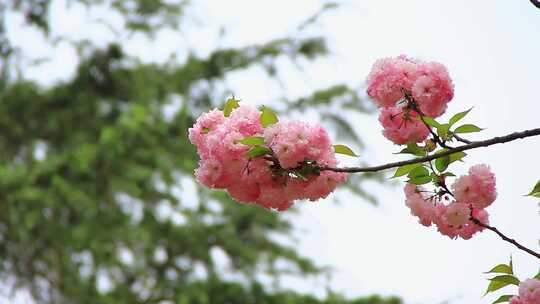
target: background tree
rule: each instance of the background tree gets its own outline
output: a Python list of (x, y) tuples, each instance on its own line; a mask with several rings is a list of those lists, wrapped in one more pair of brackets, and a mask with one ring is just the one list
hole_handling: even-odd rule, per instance
[[(397, 298), (384, 299), (377, 296), (348, 301), (330, 292), (326, 301), (261, 284), (261, 276), (266, 275), (278, 282), (283, 275), (318, 275), (325, 270), (298, 254), (295, 250), (272, 237), (276, 234), (287, 237), (291, 231), (291, 223), (279, 215), (254, 206), (238, 205), (223, 192), (206, 191), (192, 182), (192, 172), (198, 163), (194, 148), (187, 139), (187, 129), (199, 113), (222, 103), (231, 93), (227, 87), (226, 76), (233, 71), (240, 71), (253, 66), (263, 66), (268, 73), (260, 77), (276, 77), (276, 59), (311, 60), (329, 53), (322, 37), (287, 37), (234, 49), (217, 49), (203, 57), (193, 52), (184, 60), (172, 59), (162, 64), (143, 63), (124, 50), (121, 43), (100, 47), (87, 40), (69, 41), (81, 56), (75, 75), (69, 80), (46, 87), (26, 79), (20, 63), (26, 52), (10, 44), (6, 19), (0, 21), (0, 47), (2, 75), (0, 85), (0, 266), (4, 284), (30, 291), (33, 298), (41, 303), (163, 303), (168, 300), (177, 303), (399, 303)], [(165, 28), (180, 30), (188, 1), (161, 1), (84, 0), (67, 2), (72, 5), (103, 6), (123, 16), (124, 31), (152, 35)], [(307, 107), (323, 107), (337, 103), (343, 108), (358, 111), (369, 110), (353, 90), (344, 85), (337, 85), (296, 100), (284, 100), (279, 109), (286, 111), (301, 111)], [(48, 12), (54, 0), (15, 1), (1, 4), (2, 15), (17, 14), (24, 16), (27, 25), (39, 28), (51, 44), (66, 39), (52, 36)], [(325, 112), (321, 118), (331, 123), (347, 140), (362, 144), (349, 124), (335, 113)], [(352, 176), (350, 189), (359, 195), (367, 195), (361, 187), (363, 180), (378, 178), (374, 175)], [(321, 12), (335, 6), (329, 3), (300, 27), (310, 26)], [(229, 271), (219, 267), (219, 256), (230, 265)]]

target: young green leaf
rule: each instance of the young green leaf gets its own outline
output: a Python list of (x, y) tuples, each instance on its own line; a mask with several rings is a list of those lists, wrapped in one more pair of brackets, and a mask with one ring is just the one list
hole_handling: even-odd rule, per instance
[(241, 100), (238, 100), (233, 97), (230, 98), (226, 100), (223, 111), (225, 117), (229, 117), (233, 109), (239, 107), (239, 101)]
[(433, 127), (438, 128), (440, 125), (436, 120), (430, 117), (424, 116), (418, 116), (418, 120), (419, 120), (424, 123), (428, 125)]
[(490, 292), (492, 292), (502, 288), (511, 284), (506, 282), (500, 281), (491, 281), (485, 293), (486, 294)]
[(239, 141), (241, 143), (247, 145), (263, 145), (264, 143), (264, 138), (259, 136), (249, 136), (251, 137), (246, 137)]
[(260, 117), (261, 125), (265, 128), (270, 125), (274, 124), (278, 122), (278, 118), (276, 113), (271, 109), (269, 107), (263, 106), (262, 108), (262, 112)]
[(439, 172), (442, 172), (447, 169), (447, 168), (450, 163), (450, 157), (451, 156), (447, 155), (436, 159), (435, 162), (435, 166)]
[(353, 152), (354, 151), (345, 145), (339, 144), (335, 144), (337, 145), (333, 145), (333, 146), (335, 153), (337, 153), (355, 157), (359, 157), (358, 156), (357, 154)]
[(425, 149), (421, 147), (420, 147), (415, 143), (409, 143), (406, 148), (402, 149), (399, 153), (400, 154), (410, 154), (421, 157), (426, 156), (427, 153)]
[(538, 274), (533, 278), (540, 280), (540, 268)]
[(408, 175), (407, 176), (412, 179), (412, 178), (416, 178), (430, 175), (428, 169), (422, 166), (418, 167), (417, 167), (410, 171)]
[(503, 264), (499, 264), (491, 269), (490, 271), (484, 273), (498, 273), (513, 274), (513, 271), (509, 265)]
[(437, 129), (437, 135), (443, 138), (445, 138), (448, 136), (449, 128), (450, 130), (450, 125), (448, 124), (441, 124)]
[(252, 158), (269, 154), (273, 153), (271, 152), (273, 151), (266, 147), (257, 146), (252, 148), (246, 153), (246, 155), (247, 157)]
[(453, 153), (449, 155), (449, 157), (450, 163), (461, 160), (463, 158), (467, 155), (465, 152), (460, 151), (460, 152)]
[(534, 196), (538, 197), (539, 194), (540, 196), (540, 180), (539, 180), (529, 194), (526, 195), (529, 196)]
[(422, 166), (422, 164), (420, 163), (416, 163), (414, 164), (410, 164), (399, 167), (395, 172), (395, 173), (392, 178), (399, 177), (407, 174), (412, 170), (418, 167)]
[(432, 181), (432, 177), (429, 175), (425, 176), (420, 176), (409, 179), (407, 182), (410, 183), (418, 185), (426, 184)]
[(511, 275), (500, 275), (490, 279), (489, 280), (493, 282), (493, 281), (504, 282), (509, 284), (513, 284), (517, 286), (519, 285), (520, 281), (515, 276)]
[(451, 126), (453, 125), (460, 120), (466, 116), (472, 109), (471, 107), (469, 110), (458, 113), (451, 117), (449, 121), (449, 125)]
[(501, 296), (496, 300), (491, 304), (494, 304), (508, 302), (513, 296), (514, 295), (503, 295)]
[(460, 126), (454, 130), (454, 133), (469, 133), (478, 132), (482, 130), (482, 129), (477, 126), (470, 124), (467, 124)]

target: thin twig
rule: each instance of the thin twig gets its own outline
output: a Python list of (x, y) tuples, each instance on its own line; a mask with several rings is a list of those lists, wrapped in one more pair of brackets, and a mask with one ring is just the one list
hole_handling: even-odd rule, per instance
[[(509, 242), (515, 246), (519, 249), (524, 251), (540, 259), (540, 254), (520, 244), (515, 240), (508, 237), (501, 232), (495, 227), (489, 225), (482, 222), (473, 216), (473, 209), (471, 206), (469, 220), (478, 225), (486, 229), (490, 230), (494, 232), (498, 235), (505, 241)], [(444, 182), (439, 185), (444, 189), (444, 193), (448, 194), (455, 198), (455, 196), (446, 185)]]
[(417, 103), (412, 96), (411, 93), (406, 91), (407, 90), (402, 89), (404, 96), (405, 100), (407, 100), (409, 105), (413, 111), (415, 111), (419, 116), (421, 121), (425, 126), (433, 137), (434, 141), (442, 147), (447, 149), (451, 148), (453, 148), (446, 145), (445, 141), (444, 141), (433, 131), (431, 127), (425, 120), (426, 115), (424, 114), (418, 106)]
[(540, 135), (540, 128), (528, 130), (519, 132), (515, 132), (504, 136), (500, 136), (481, 141), (477, 141), (464, 145), (452, 148), (440, 153), (429, 155), (424, 157), (416, 158), (404, 161), (394, 162), (376, 166), (366, 167), (350, 167), (338, 168), (323, 166), (319, 168), (322, 171), (327, 170), (337, 172), (359, 173), (360, 172), (376, 172), (388, 169), (400, 167), (406, 165), (426, 162), (458, 152), (469, 150), (481, 147), (487, 147), (492, 145), (504, 143), (524, 138), (536, 136)]
[[(437, 135), (427, 123), (424, 118), (424, 116), (420, 111), (419, 114), (421, 121), (426, 127), (430, 133), (437, 144), (444, 148), (453, 148), (448, 146), (447, 146), (445, 142)], [(420, 109), (416, 110), (419, 111), (419, 110)]]
[(516, 241), (515, 240), (508, 237), (501, 232), (495, 227), (482, 223), (482, 222), (471, 215), (470, 220), (476, 224), (486, 229), (490, 230), (494, 232), (502, 238), (503, 240), (512, 244), (518, 248), (534, 256), (539, 259), (540, 259), (540, 253), (538, 253), (520, 244)]
[(463, 143), (469, 144), (473, 142), (471, 141), (459, 136), (460, 135), (454, 134), (453, 133), (453, 137), (457, 140)]

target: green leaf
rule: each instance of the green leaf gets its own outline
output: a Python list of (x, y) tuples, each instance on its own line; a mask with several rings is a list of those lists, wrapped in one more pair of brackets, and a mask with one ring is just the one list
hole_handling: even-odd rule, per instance
[(446, 138), (448, 136), (449, 128), (450, 130), (450, 125), (448, 124), (441, 124), (437, 129), (437, 135), (438, 135), (443, 138)]
[(392, 178), (399, 177), (407, 174), (412, 170), (418, 167), (422, 166), (422, 163), (417, 163), (413, 164), (410, 164), (399, 167), (395, 172), (395, 173)]
[(539, 180), (529, 194), (526, 195), (529, 196), (534, 196), (538, 197), (538, 196), (540, 193), (540, 180)]
[(512, 268), (508, 265), (504, 264), (499, 264), (491, 269), (490, 271), (484, 273), (500, 273), (513, 274)]
[(266, 142), (264, 142), (264, 138), (259, 136), (249, 136), (251, 137), (246, 137), (239, 141), (241, 143), (247, 145), (262, 145)]
[(472, 109), (471, 107), (469, 110), (458, 113), (451, 117), (449, 121), (449, 125), (451, 126), (453, 125), (460, 120), (466, 116)]
[(229, 117), (232, 112), (232, 110), (238, 107), (239, 107), (239, 101), (241, 100), (238, 100), (233, 97), (230, 98), (226, 100), (223, 111), (225, 117)]
[(425, 176), (420, 176), (409, 179), (407, 182), (410, 183), (418, 185), (426, 184), (432, 181), (432, 177), (429, 175)]
[(504, 282), (509, 284), (513, 284), (517, 286), (518, 286), (520, 282), (519, 279), (512, 275), (500, 275), (493, 278), (489, 279), (491, 281)]
[(426, 156), (427, 153), (425, 149), (421, 147), (420, 147), (415, 143), (409, 143), (406, 148), (402, 149), (399, 153), (400, 154), (410, 154), (421, 157)]
[(450, 163), (450, 157), (451, 156), (447, 155), (436, 159), (435, 162), (435, 166), (439, 172), (442, 172), (447, 169), (447, 168)]
[(509, 302), (510, 298), (514, 297), (512, 296), (514, 295), (503, 295), (501, 296), (491, 304), (494, 304), (506, 302)]
[(510, 285), (510, 283), (499, 281), (491, 281), (485, 293), (486, 294), (490, 292), (492, 292), (502, 288), (506, 286)]
[(353, 152), (350, 148), (344, 145), (338, 144), (334, 145), (333, 146), (335, 153), (337, 153), (351, 156), (356, 157), (358, 157), (358, 155)]
[(408, 177), (412, 179), (412, 178), (416, 178), (430, 175), (428, 169), (422, 166), (415, 168), (409, 172)]
[(453, 153), (449, 155), (450, 161), (450, 163), (461, 160), (463, 158), (468, 155), (464, 152), (460, 151), (460, 152)]
[(271, 152), (273, 151), (266, 147), (257, 146), (252, 148), (246, 153), (246, 155), (247, 157), (252, 158), (273, 153)]
[(270, 125), (274, 124), (278, 122), (278, 118), (275, 112), (271, 109), (269, 107), (263, 106), (262, 108), (262, 112), (260, 118), (261, 123), (264, 128), (265, 128)]
[(538, 274), (533, 278), (540, 280), (540, 268)]
[(454, 133), (469, 133), (478, 132), (484, 129), (482, 129), (474, 125), (470, 124), (467, 124), (460, 126), (454, 130)]
[(440, 125), (436, 120), (430, 117), (424, 116), (419, 116), (418, 118), (422, 123), (422, 121), (426, 124), (433, 127), (438, 128)]

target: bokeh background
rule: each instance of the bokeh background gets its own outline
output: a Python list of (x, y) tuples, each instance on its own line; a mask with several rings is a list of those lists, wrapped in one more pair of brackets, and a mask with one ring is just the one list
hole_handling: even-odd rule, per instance
[[(278, 214), (231, 201), (223, 192), (201, 189), (193, 180), (192, 173), (198, 158), (186, 137), (187, 129), (201, 112), (220, 105), (233, 94), (247, 104), (274, 106), (283, 118), (298, 118), (327, 125), (336, 142), (345, 143), (361, 154), (360, 159), (341, 159), (344, 165), (376, 164), (402, 159), (393, 153), (400, 149), (383, 139), (374, 106), (364, 94), (365, 78), (376, 58), (402, 54), (446, 64), (455, 82), (457, 92), (446, 116), (474, 107), (467, 120), (487, 129), (470, 139), (486, 138), (540, 126), (537, 86), (540, 81), (540, 11), (528, 1), (479, 0), (342, 1), (338, 3), (325, 1), (169, 0), (0, 0), (0, 69), (0, 266), (2, 303), (438, 303), (491, 303), (497, 296), (482, 296), (488, 283), (482, 272), (513, 257), (517, 275), (523, 279), (535, 275), (539, 263), (486, 231), (468, 241), (452, 240), (418, 224), (405, 207), (401, 184), (387, 178), (392, 174), (356, 175), (329, 199), (314, 203), (300, 202), (290, 211)], [(488, 163), (497, 175), (499, 198), (489, 209), (492, 224), (531, 248), (539, 249), (540, 207), (535, 200), (522, 196), (538, 181), (540, 140), (532, 138), (469, 152), (466, 163), (456, 165), (454, 172), (465, 172), (471, 164)]]

